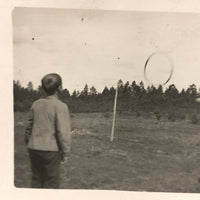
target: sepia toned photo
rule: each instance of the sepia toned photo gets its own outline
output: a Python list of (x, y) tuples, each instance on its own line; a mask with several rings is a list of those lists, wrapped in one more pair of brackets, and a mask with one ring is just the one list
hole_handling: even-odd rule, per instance
[(74, 9), (37, 8), (26, 8), (16, 7), (12, 13), (14, 78), (13, 82), (14, 140), (14, 185), (18, 188), (84, 189), (93, 190), (109, 190), (188, 193), (200, 193), (199, 151), (200, 143), (199, 129), (200, 123), (200, 98), (199, 91), (200, 87), (199, 70), (200, 56), (200, 15), (191, 13), (99, 10)]

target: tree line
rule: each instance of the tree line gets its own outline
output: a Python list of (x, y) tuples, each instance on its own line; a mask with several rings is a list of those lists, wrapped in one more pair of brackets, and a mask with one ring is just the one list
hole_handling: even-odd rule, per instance
[[(117, 111), (145, 111), (168, 110), (179, 109), (196, 108), (197, 105), (194, 100), (198, 92), (197, 88), (195, 84), (190, 85), (187, 89), (182, 89), (179, 93), (179, 91), (174, 84), (169, 85), (164, 91), (163, 87), (161, 85), (157, 87), (153, 86), (148, 86), (146, 89), (142, 81), (138, 84), (134, 81), (131, 83), (127, 82), (123, 83), (123, 81), (119, 79), (118, 84), (118, 90)], [(110, 112), (113, 110), (113, 106), (114, 98), (116, 90), (114, 87), (107, 88), (106, 85), (102, 92), (97, 92), (96, 88), (93, 85), (90, 89), (87, 84), (86, 84), (82, 91), (75, 90), (70, 94), (69, 90), (65, 88), (60, 93), (60, 99), (69, 106), (70, 112)], [(33, 89), (33, 85), (30, 81), (26, 87), (22, 87), (19, 81), (13, 81), (14, 103), (14, 111), (20, 111), (25, 112), (29, 110), (33, 102), (38, 99), (45, 97), (45, 93), (40, 85), (37, 89)]]

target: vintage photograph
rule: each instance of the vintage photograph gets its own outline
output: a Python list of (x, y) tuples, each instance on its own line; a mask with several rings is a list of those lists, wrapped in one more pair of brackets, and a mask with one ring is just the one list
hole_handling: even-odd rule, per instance
[(200, 193), (200, 137), (199, 133), (200, 121), (200, 78), (199, 74), (200, 56), (200, 14), (171, 12), (126, 11), (102, 10), (43, 8), (28, 8), (16, 7), (12, 13), (13, 48), (14, 78), (13, 82), (14, 144), (14, 185), (18, 188), (84, 189), (93, 190), (109, 190), (188, 193)]

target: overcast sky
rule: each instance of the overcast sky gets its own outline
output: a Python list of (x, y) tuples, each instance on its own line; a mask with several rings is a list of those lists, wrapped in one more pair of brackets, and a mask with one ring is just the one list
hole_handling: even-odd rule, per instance
[(148, 66), (150, 80), (156, 84), (162, 83), (167, 79), (170, 69), (169, 58), (173, 61), (174, 71), (172, 78), (167, 85), (175, 84), (179, 90), (187, 87), (194, 82), (199, 88), (200, 84), (200, 14), (145, 12), (121, 11), (80, 10), (33, 8), (16, 8), (13, 12), (13, 17), (14, 79), (20, 81), (23, 86), (26, 86), (29, 81), (33, 82), (34, 88), (37, 88), (40, 83), (41, 78), (48, 73), (59, 73), (63, 79), (63, 87), (69, 89), (71, 93), (75, 89), (82, 90), (86, 83), (90, 86), (95, 86), (100, 93), (105, 86), (115, 86), (117, 81), (121, 78), (124, 82), (129, 81), (130, 83), (134, 80), (138, 83), (142, 80), (147, 86), (148, 82), (144, 78), (143, 68), (148, 56), (155, 52), (166, 52), (166, 54), (158, 54), (154, 56)]

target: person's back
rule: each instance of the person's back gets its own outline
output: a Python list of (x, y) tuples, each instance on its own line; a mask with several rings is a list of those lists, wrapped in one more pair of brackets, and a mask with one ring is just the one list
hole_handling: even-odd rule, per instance
[(32, 181), (32, 187), (43, 188), (59, 188), (59, 172), (61, 157), (65, 155), (70, 152), (71, 134), (69, 113), (67, 105), (62, 102), (58, 99), (57, 93), (61, 85), (61, 79), (59, 75), (55, 74), (50, 74), (45, 76), (42, 80), (42, 85), (48, 96), (45, 98), (40, 99), (34, 102), (30, 110), (29, 124), (27, 127), (25, 137), (25, 141), (29, 150), (30, 157), (32, 170), (33, 174)]
[[(57, 144), (57, 140), (55, 140), (55, 136), (57, 135), (56, 130), (56, 123), (57, 113), (62, 112), (66, 113), (66, 117), (67, 117), (68, 109), (66, 105), (59, 100), (54, 96), (49, 96), (43, 99), (40, 99), (34, 102), (31, 109), (33, 110), (34, 116), (34, 122), (32, 128), (32, 133), (27, 147), (30, 149), (42, 150), (49, 151), (58, 151), (59, 149)], [(70, 133), (70, 126), (69, 122), (65, 121), (63, 124)], [(70, 144), (66, 145), (70, 147)]]

